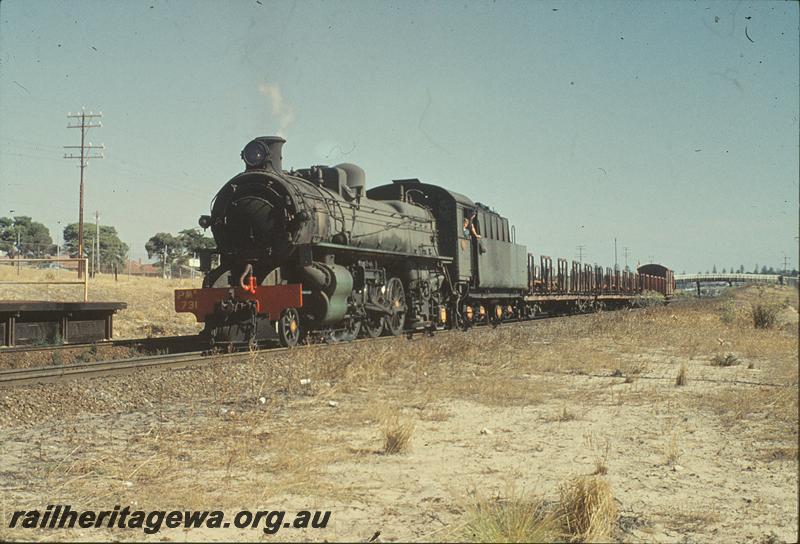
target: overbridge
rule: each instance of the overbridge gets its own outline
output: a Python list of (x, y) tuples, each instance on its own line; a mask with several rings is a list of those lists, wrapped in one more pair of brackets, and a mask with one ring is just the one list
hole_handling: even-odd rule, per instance
[(787, 285), (798, 286), (798, 277), (775, 274), (755, 274), (733, 273), (713, 273), (711, 274), (675, 274), (676, 287), (685, 287), (693, 283), (697, 285), (698, 296), (700, 295), (700, 283), (727, 283), (732, 286), (735, 283), (757, 283)]

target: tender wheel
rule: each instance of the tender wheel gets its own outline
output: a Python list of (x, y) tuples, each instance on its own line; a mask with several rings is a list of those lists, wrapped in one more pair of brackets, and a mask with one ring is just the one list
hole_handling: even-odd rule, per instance
[(379, 337), (383, 333), (384, 329), (384, 319), (381, 317), (375, 317), (373, 318), (369, 318), (363, 321), (361, 329), (366, 337), (373, 338)]
[(392, 314), (385, 317), (385, 325), (390, 334), (396, 336), (403, 334), (406, 310), (406, 304), (403, 285), (399, 279), (395, 277), (390, 279), (387, 285), (387, 296)]
[(287, 308), (282, 313), (278, 323), (278, 334), (281, 345), (285, 347), (293, 347), (297, 345), (300, 339), (301, 334), (300, 321), (300, 317), (298, 311), (294, 308)]

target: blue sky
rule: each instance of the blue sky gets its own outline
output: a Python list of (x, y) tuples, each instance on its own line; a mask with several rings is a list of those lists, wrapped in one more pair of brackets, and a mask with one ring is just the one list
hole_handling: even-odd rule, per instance
[(573, 258), (582, 244), (587, 260), (611, 265), (616, 236), (620, 263), (627, 246), (630, 264), (656, 259), (682, 272), (745, 265), (782, 265), (784, 255), (798, 265), (798, 4), (794, 2), (391, 2), (150, 1), (74, 2), (2, 0), (0, 10), (0, 213), (28, 214), (52, 228), (77, 220), (78, 162), (64, 160), (62, 146), (79, 144), (79, 131), (67, 129), (66, 113), (85, 109), (103, 112), (103, 128), (90, 130), (90, 141), (106, 145), (106, 159), (91, 162), (87, 171), (86, 216), (99, 209), (102, 224), (114, 224), (137, 258), (145, 256), (144, 243), (153, 233), (194, 227), (219, 187), (242, 168), (239, 151), (254, 136), (280, 133), (289, 141), (284, 148), (284, 167), (353, 162), (365, 168), (369, 187), (407, 176), (442, 185), (496, 208), (516, 225), (517, 237), (532, 253)]

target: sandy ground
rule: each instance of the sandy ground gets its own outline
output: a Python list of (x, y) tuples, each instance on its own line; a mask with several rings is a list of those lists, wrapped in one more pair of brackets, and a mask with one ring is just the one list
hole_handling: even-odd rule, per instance
[[(379, 530), (379, 541), (471, 541), (468, 527), (478, 496), (512, 496), (521, 490), (555, 502), (559, 485), (576, 476), (605, 471), (620, 513), (612, 539), (630, 542), (796, 542), (798, 535), (797, 291), (772, 289), (767, 295), (784, 301), (781, 320), (775, 329), (755, 330), (746, 318), (747, 303), (765, 294), (750, 289), (728, 299), (513, 325), (423, 338), (297, 349), (288, 354), (253, 355), (238, 363), (216, 364), (170, 372), (154, 372), (0, 391), (0, 539), (53, 540), (259, 540), (367, 541)], [(271, 536), (258, 529), (175, 529), (148, 536), (136, 529), (8, 530), (11, 510), (41, 508), (56, 502), (79, 508), (111, 509), (118, 504), (147, 509), (220, 509), (231, 515), (238, 510), (331, 510), (331, 519), (326, 529), (283, 529)], [(397, 419), (413, 427), (408, 453), (384, 454), (383, 432)], [(720, 354), (736, 357), (734, 366), (714, 366)], [(680, 369), (685, 366), (686, 385), (675, 386)]]

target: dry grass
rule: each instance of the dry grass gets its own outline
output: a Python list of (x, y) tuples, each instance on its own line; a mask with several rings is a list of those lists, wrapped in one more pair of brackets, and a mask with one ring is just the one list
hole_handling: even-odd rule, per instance
[[(116, 315), (114, 320), (115, 338), (131, 338), (162, 335), (194, 334), (202, 328), (191, 314), (176, 314), (174, 310), (174, 289), (201, 287), (201, 278), (193, 280), (185, 279), (164, 280), (160, 278), (132, 277), (120, 274), (115, 282), (113, 275), (98, 275), (89, 280), (89, 300), (94, 301), (120, 301), (128, 303), (128, 308)], [(51, 300), (74, 301), (82, 300), (83, 285), (0, 285), (0, 300)], [(0, 265), (0, 280), (13, 281), (77, 280), (77, 273), (64, 270), (42, 270), (30, 268), (22, 268), (18, 277), (15, 268)]]
[(610, 442), (606, 439), (601, 444), (595, 436), (591, 435), (587, 435), (585, 436), (587, 448), (592, 451), (594, 458), (594, 470), (591, 475), (606, 475), (608, 472), (608, 459), (610, 448)]
[(563, 409), (551, 420), (559, 422), (569, 422), (578, 419), (577, 415), (565, 405), (561, 408)]
[(467, 515), (468, 520), (460, 535), (455, 535), (455, 540), (485, 543), (502, 543), (553, 542), (562, 540), (560, 523), (542, 498), (523, 493), (512, 492), (506, 497), (487, 498), (478, 496), (468, 510)]
[(397, 454), (404, 453), (410, 450), (411, 440), (415, 427), (413, 422), (396, 415), (393, 415), (386, 418), (382, 427), (383, 445), (382, 452), (386, 454)]
[(676, 376), (675, 381), (675, 386), (685, 386), (688, 382), (688, 370), (686, 364), (682, 363)]
[(762, 421), (772, 430), (778, 429), (779, 433), (776, 437), (789, 436), (796, 437), (797, 430), (798, 408), (796, 382), (785, 387), (753, 388), (743, 389), (733, 388), (727, 388), (707, 394), (702, 401), (703, 405), (719, 416), (720, 420), (728, 426), (737, 426), (746, 421)]
[(670, 513), (670, 516), (675, 524), (684, 531), (688, 530), (694, 532), (700, 531), (704, 528), (721, 520), (720, 514), (710, 509), (702, 510), (679, 509)]
[(419, 420), (434, 422), (441, 422), (449, 420), (452, 414), (445, 408), (440, 406), (432, 406), (434, 407), (426, 406), (419, 416)]
[(724, 355), (720, 354), (715, 355), (710, 362), (711, 366), (729, 367), (738, 365), (740, 363), (739, 359), (734, 355), (729, 353)]
[(776, 324), (780, 308), (775, 305), (760, 303), (752, 305), (751, 314), (755, 328), (764, 329), (768, 329), (773, 328)]
[(664, 445), (664, 456), (668, 466), (674, 467), (677, 463), (682, 454), (678, 439), (678, 432), (673, 431)]
[(559, 491), (560, 497), (558, 508), (559, 517), (572, 542), (608, 542), (616, 526), (619, 515), (617, 506), (609, 483), (604, 479), (598, 476), (582, 476), (562, 484)]
[[(163, 399), (150, 390), (129, 394), (126, 388), (114, 389), (103, 380), (67, 401), (52, 399), (53, 413), (70, 422), (80, 412), (103, 414), (111, 411), (94, 392), (116, 394), (114, 409), (142, 416), (143, 423), (124, 427), (103, 423), (107, 433), (72, 432), (66, 447), (74, 453), (49, 460), (47, 446), (40, 450), (50, 475), (36, 492), (52, 501), (91, 505), (146, 503), (159, 508), (256, 507), (287, 495), (324, 500), (354, 492), (344, 487), (360, 484), (355, 476), (345, 485), (326, 471), (342, 459), (349, 463), (402, 464), (414, 456), (391, 458), (375, 454), (406, 450), (413, 441), (419, 450), (428, 433), (459, 427), (463, 415), (450, 400), (466, 401), (494, 408), (520, 407), (564, 422), (591, 413), (592, 404), (612, 406), (614, 412), (667, 403), (670, 398), (696, 403), (697, 414), (718, 416), (719, 427), (768, 433), (770, 441), (754, 453), (769, 462), (796, 462), (797, 406), (797, 334), (784, 328), (755, 329), (747, 314), (749, 288), (729, 300), (735, 319), (725, 324), (716, 311), (720, 301), (705, 300), (628, 312), (616, 312), (422, 338), (293, 350), (290, 354), (254, 354), (246, 365), (229, 365), (212, 372), (165, 373), (152, 381), (171, 383)], [(609, 472), (609, 442), (588, 438), (592, 475), (565, 483), (555, 504), (527, 495), (508, 494), (507, 498), (482, 499), (470, 509), (463, 538), (486, 541), (610, 540), (617, 513), (608, 483), (599, 477)], [(680, 445), (690, 452), (693, 438), (669, 425), (653, 435), (652, 448), (674, 466), (680, 459)], [(732, 353), (750, 363), (757, 360), (758, 372), (749, 372), (743, 367), (722, 370), (705, 364), (711, 353)], [(706, 386), (700, 379), (741, 376), (787, 387)], [(686, 374), (692, 372), (692, 388), (672, 387), (677, 360)], [(622, 376), (664, 379), (638, 379), (629, 386), (606, 378), (616, 369)], [(425, 424), (415, 431), (411, 415), (429, 423), (450, 420), (446, 425)], [(501, 444), (506, 435), (498, 433), (485, 444)], [(384, 507), (380, 497), (370, 496), (369, 506)], [(699, 518), (689, 511), (682, 520), (689, 525)], [(779, 318), (789, 324), (792, 313), (788, 307)], [(562, 426), (558, 431), (572, 431), (584, 422)], [(370, 449), (347, 449), (352, 443), (368, 444)], [(332, 398), (340, 402), (335, 409), (327, 404)], [(571, 385), (591, 383), (579, 391)], [(142, 406), (158, 406), (162, 413)]]
[(559, 488), (559, 502), (549, 503), (539, 496), (517, 492), (513, 489), (504, 496), (487, 498), (478, 493), (466, 513), (467, 520), (456, 540), (493, 543), (500, 542), (608, 542), (618, 524), (618, 509), (609, 484), (606, 480), (597, 476), (582, 476), (563, 483)]

